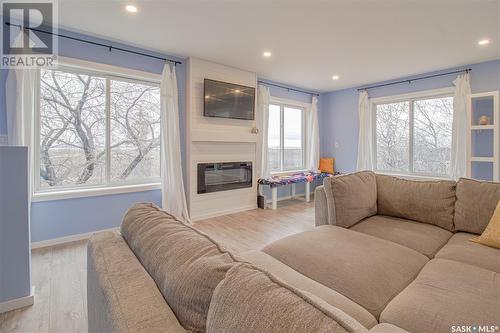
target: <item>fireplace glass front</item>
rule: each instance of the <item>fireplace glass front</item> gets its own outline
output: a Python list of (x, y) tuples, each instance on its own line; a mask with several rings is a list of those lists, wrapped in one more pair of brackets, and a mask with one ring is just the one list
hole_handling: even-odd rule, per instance
[(197, 194), (221, 191), (243, 188), (252, 187), (252, 162), (244, 161), (246, 162), (232, 162), (210, 163), (202, 163), (198, 164), (198, 183), (197, 185), (198, 189)]

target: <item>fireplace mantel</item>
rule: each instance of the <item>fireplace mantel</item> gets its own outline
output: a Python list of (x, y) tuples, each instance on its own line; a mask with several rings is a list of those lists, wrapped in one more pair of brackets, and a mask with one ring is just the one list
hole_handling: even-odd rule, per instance
[(258, 135), (253, 133), (247, 133), (224, 131), (202, 130), (193, 130), (191, 134), (191, 138), (192, 142), (230, 142), (255, 143), (258, 139)]

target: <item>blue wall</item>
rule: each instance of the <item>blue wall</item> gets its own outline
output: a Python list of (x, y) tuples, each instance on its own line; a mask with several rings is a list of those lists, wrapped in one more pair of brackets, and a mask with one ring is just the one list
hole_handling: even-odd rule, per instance
[(69, 199), (40, 202), (33, 202), (31, 208), (31, 226), (32, 242), (67, 236), (77, 234), (91, 232), (116, 227), (120, 225), (123, 215), (130, 206), (137, 202), (153, 202), (161, 206), (161, 190), (155, 190), (94, 197), (88, 197)]
[[(321, 156), (332, 156), (336, 158), (336, 168), (342, 172), (351, 172), (356, 170), (359, 123), (358, 116), (358, 92), (355, 87), (323, 94), (319, 97), (320, 140), (321, 144)], [(470, 65), (425, 74), (435, 74), (465, 68), (471, 68), (471, 88), (473, 93), (500, 90), (500, 60), (493, 61)], [(378, 88), (369, 90), (369, 95), (374, 98), (448, 87), (453, 86), (452, 82), (457, 75), (448, 75), (414, 82), (410, 84), (402, 84)], [(400, 79), (409, 79), (414, 77), (408, 77)], [(339, 143), (337, 148), (334, 144)]]
[[(160, 190), (93, 197), (36, 202), (32, 203), (31, 216), (31, 241), (35, 242), (54, 238), (100, 230), (119, 226), (123, 215), (128, 207), (135, 202), (151, 201), (161, 205), (161, 194)], [(156, 73), (161, 73), (164, 64), (162, 61), (139, 56), (118, 51), (109, 52), (106, 48), (84, 44), (75, 41), (59, 38), (59, 55), (68, 57)], [(185, 170), (185, 131), (185, 95), (186, 65), (182, 59), (103, 40), (67, 31), (59, 31), (63, 34), (127, 48), (172, 59), (183, 61), (182, 65), (176, 65), (179, 90), (179, 100), (181, 143), (181, 147), (184, 170)], [(0, 91), (0, 134), (7, 134), (5, 94), (12, 94), (15, 92), (5, 92), (5, 83), (8, 70), (1, 70)]]

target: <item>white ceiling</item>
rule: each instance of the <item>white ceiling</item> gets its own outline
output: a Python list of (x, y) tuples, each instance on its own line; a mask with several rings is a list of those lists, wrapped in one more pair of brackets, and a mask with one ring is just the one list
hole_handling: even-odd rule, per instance
[[(500, 0), (488, 1), (327, 1), (320, 2), (304, 1), (277, 1), (273, 2), (255, 1), (132, 1), (139, 8), (136, 14), (126, 13), (123, 1), (79, 1), (59, 0), (59, 26), (162, 52), (184, 56), (193, 56), (256, 72), (260, 77), (319, 91), (329, 91), (441, 69), (500, 58)], [(491, 39), (489, 46), (479, 47), (476, 43), (483, 38)], [(272, 51), (272, 57), (268, 59), (261, 57), (264, 50)], [(341, 76), (337, 82), (331, 79), (333, 74)]]

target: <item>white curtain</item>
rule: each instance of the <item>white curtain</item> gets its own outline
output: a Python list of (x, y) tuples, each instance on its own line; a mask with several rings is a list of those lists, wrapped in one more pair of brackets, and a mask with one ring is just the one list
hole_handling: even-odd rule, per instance
[(34, 90), (37, 73), (37, 69), (10, 69), (8, 75), (6, 85), (7, 96), (6, 100), (7, 110), (6, 109), (8, 136), (8, 145), (15, 146), (26, 146), (31, 147), (32, 143), (32, 130), (34, 119)]
[(309, 135), (308, 148), (308, 156), (307, 163), (308, 170), (312, 170), (316, 171), (319, 167), (320, 152), (319, 143), (319, 125), (318, 121), (317, 108), (318, 98), (313, 95), (311, 107), (308, 113), (307, 123), (307, 127)]
[(373, 115), (370, 109), (370, 103), (367, 91), (361, 91), (359, 95), (358, 107), (359, 119), (359, 126), (358, 149), (357, 170), (374, 170), (373, 144)]
[(11, 146), (28, 146), (28, 170), (30, 170), (28, 182), (29, 190), (29, 199), (30, 203), (33, 192), (33, 171), (31, 173), (33, 160), (33, 136), (35, 96), (35, 84), (38, 73), (38, 69), (10, 69), (8, 75), (6, 85), (6, 102), (7, 134), (7, 144)]
[(453, 104), (452, 140), (450, 176), (453, 179), (457, 179), (466, 176), (467, 160), (467, 153), (466, 149), (467, 145), (467, 125), (469, 101), (468, 101), (471, 93), (470, 82), (470, 76), (468, 72), (464, 74), (460, 74), (453, 82), (455, 89)]
[(183, 179), (180, 146), (179, 116), (178, 103), (178, 92), (175, 66), (172, 70), (169, 64), (165, 64), (163, 70), (160, 88), (161, 92), (161, 164), (162, 186), (162, 203), (163, 209), (177, 218), (182, 221), (190, 223), (185, 194)]
[(257, 108), (257, 127), (259, 130), (259, 144), (260, 150), (258, 153), (259, 159), (257, 171), (257, 178), (268, 178), (270, 174), (268, 156), (268, 131), (269, 113), (270, 93), (269, 88), (263, 85), (258, 85)]

